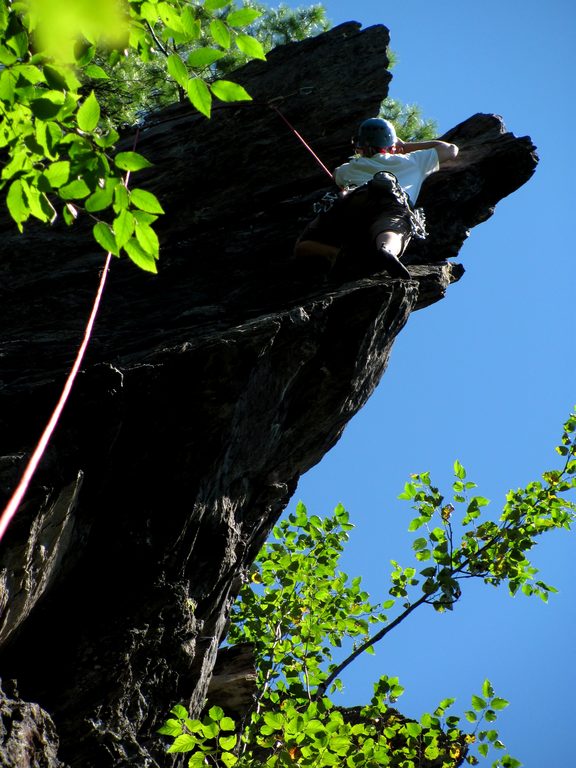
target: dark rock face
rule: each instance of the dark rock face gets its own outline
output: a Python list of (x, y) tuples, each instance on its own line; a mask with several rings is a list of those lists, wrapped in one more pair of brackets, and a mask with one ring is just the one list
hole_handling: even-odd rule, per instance
[[(531, 141), (506, 132), (499, 117), (477, 114), (445, 136), (460, 146), (460, 156), (427, 181), (420, 199), (427, 212), (430, 238), (408, 251), (413, 280), (400, 282), (379, 274), (318, 285), (290, 260), (293, 242), (310, 214), (310, 204), (332, 185), (268, 103), (278, 106), (331, 168), (347, 157), (350, 135), (360, 119), (375, 114), (387, 90), (387, 30), (380, 26), (361, 31), (352, 22), (312, 40), (277, 48), (266, 63), (253, 62), (236, 74), (254, 98), (254, 104), (220, 106), (209, 123), (185, 105), (167, 109), (139, 134), (138, 149), (155, 163), (154, 171), (132, 181), (159, 194), (167, 211), (161, 230), (163, 250), (159, 276), (145, 275), (125, 261), (114, 262), (86, 364), (31, 490), (0, 546), (0, 676), (18, 680), (22, 718), (36, 745), (28, 763), (20, 761), (5, 729), (0, 752), (7, 766), (57, 766), (55, 724), (60, 740), (60, 760), (70, 767), (159, 766), (167, 763), (155, 730), (175, 702), (189, 701), (193, 714), (202, 709), (230, 607), (245, 572), (292, 493), (300, 475), (320, 460), (370, 395), (385, 370), (391, 346), (412, 311), (439, 300), (463, 269), (445, 262), (456, 255), (470, 229), (490, 216), (497, 201), (527, 181), (537, 162)], [(0, 392), (0, 486), (6, 499), (56, 399), (79, 342), (103, 261), (83, 227), (30, 228), (20, 237), (5, 219), (0, 224), (4, 252), (0, 266), (2, 388)]]
[(54, 724), (49, 716), (37, 704), (24, 702), (18, 696), (17, 691), (8, 697), (0, 688), (0, 765), (5, 766), (18, 766), (18, 768), (62, 768), (62, 764), (57, 756), (58, 740)]

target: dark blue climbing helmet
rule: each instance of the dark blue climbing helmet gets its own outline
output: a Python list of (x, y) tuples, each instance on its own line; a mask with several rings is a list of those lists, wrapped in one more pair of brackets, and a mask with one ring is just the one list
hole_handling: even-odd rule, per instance
[(354, 141), (355, 146), (359, 148), (372, 148), (383, 149), (394, 145), (397, 140), (396, 132), (392, 123), (382, 118), (369, 118), (361, 123)]

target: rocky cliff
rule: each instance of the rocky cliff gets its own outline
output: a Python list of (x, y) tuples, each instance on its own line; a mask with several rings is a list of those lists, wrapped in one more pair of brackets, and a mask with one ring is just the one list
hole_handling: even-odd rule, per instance
[[(413, 280), (400, 281), (357, 268), (321, 284), (290, 259), (294, 240), (330, 182), (271, 106), (278, 108), (332, 168), (348, 155), (350, 134), (361, 119), (375, 114), (388, 89), (387, 31), (382, 25), (363, 30), (351, 22), (314, 39), (276, 49), (265, 62), (251, 62), (235, 76), (255, 98), (250, 104), (220, 105), (209, 122), (185, 105), (174, 106), (151, 120), (139, 134), (138, 149), (155, 163), (139, 183), (157, 193), (168, 212), (161, 223), (162, 253), (159, 276), (141, 273), (128, 262), (115, 260), (85, 367), (32, 488), (2, 543), (0, 574), (0, 673), (5, 685), (0, 701), (0, 761), (4, 766), (94, 767), (167, 765), (154, 731), (175, 701), (189, 701), (193, 714), (202, 708), (229, 609), (244, 573), (305, 472), (337, 441), (349, 419), (363, 406), (384, 372), (392, 344), (413, 311), (439, 300), (464, 270), (451, 262), (472, 227), (489, 218), (496, 203), (528, 180), (537, 163), (531, 139), (513, 137), (495, 115), (474, 115), (444, 137), (460, 145), (460, 155), (427, 182), (421, 196), (431, 235), (407, 254)], [(2, 238), (1, 297), (0, 486), (5, 500), (53, 405), (80, 340), (103, 262), (85, 227), (30, 228), (20, 237), (5, 217), (0, 220)]]

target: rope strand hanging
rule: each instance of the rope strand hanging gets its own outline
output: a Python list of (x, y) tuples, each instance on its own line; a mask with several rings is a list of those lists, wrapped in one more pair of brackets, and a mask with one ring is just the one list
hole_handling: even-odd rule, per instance
[[(102, 272), (90, 315), (85, 328), (83, 339), (58, 401), (38, 442), (26, 466), (22, 476), (0, 517), (0, 541), (1, 541), (9, 525), (16, 514), (56, 427), (69, 396), (86, 352), (99, 308), (111, 262), (112, 254), (108, 251)], [(131, 172), (127, 170), (123, 184), (128, 187)], [(135, 151), (139, 136), (139, 129), (137, 129), (133, 145)]]
[(333, 175), (327, 167), (312, 148), (276, 106), (269, 102), (268, 105), (271, 109), (275, 111), (291, 131), (311, 154), (327, 175), (333, 180)]

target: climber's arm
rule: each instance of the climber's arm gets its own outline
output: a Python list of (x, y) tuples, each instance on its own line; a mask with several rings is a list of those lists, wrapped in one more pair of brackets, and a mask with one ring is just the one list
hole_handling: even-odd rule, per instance
[(421, 142), (404, 142), (398, 138), (395, 146), (397, 151), (404, 154), (418, 150), (431, 149), (436, 149), (438, 156), (439, 164), (448, 160), (453, 159), (458, 155), (459, 149), (457, 145), (439, 140), (433, 140)]

